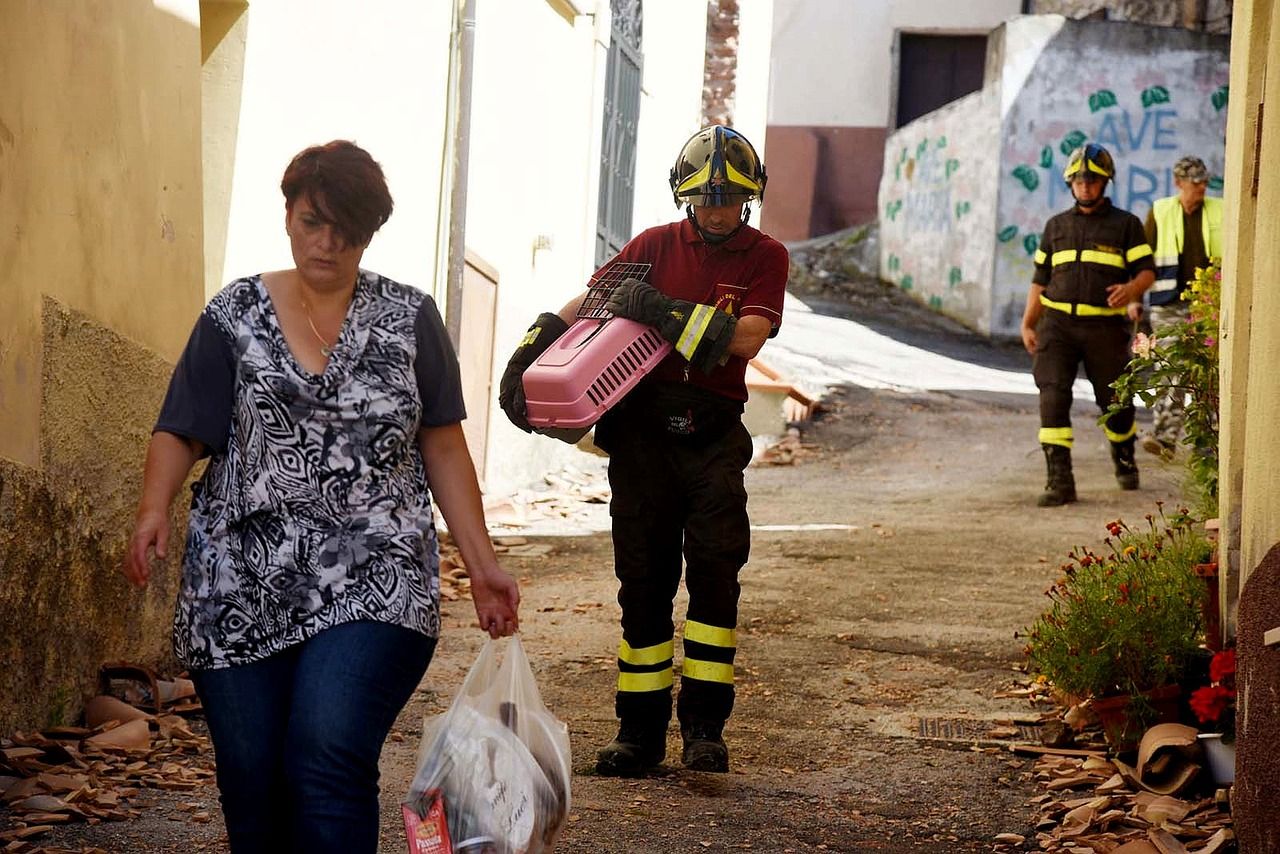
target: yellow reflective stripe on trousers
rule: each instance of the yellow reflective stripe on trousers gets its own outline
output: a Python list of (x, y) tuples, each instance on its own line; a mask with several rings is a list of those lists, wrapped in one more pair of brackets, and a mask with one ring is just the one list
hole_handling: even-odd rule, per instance
[(624, 639), (620, 643), (618, 651), (618, 659), (628, 664), (640, 666), (657, 664), (672, 659), (674, 654), (674, 641), (670, 640), (656, 645), (637, 649), (630, 646)]
[(1108, 266), (1117, 267), (1123, 269), (1125, 265), (1124, 257), (1117, 253), (1107, 252), (1096, 250), (1083, 250), (1080, 255), (1080, 261), (1087, 263), (1093, 263)]
[(718, 663), (686, 658), (683, 663), (682, 672), (683, 676), (703, 681), (723, 683), (732, 685), (734, 680), (734, 669), (732, 664)]
[(714, 307), (699, 304), (695, 305), (678, 341), (675, 346), (676, 350), (687, 359), (691, 359), (693, 354), (696, 350), (714, 312)]
[(1052, 428), (1042, 427), (1039, 431), (1039, 442), (1042, 444), (1059, 445), (1067, 448), (1071, 448), (1073, 443), (1073, 433), (1071, 427), (1062, 427)]
[(1061, 250), (1053, 253), (1051, 257), (1051, 262), (1053, 266), (1057, 266), (1061, 264), (1074, 262), (1078, 259), (1078, 254), (1076, 250)]
[(684, 627), (683, 635), (686, 640), (690, 640), (710, 646), (725, 648), (736, 648), (736, 629), (718, 627), (692, 620), (687, 620)]
[(674, 678), (672, 668), (668, 667), (660, 671), (636, 673), (630, 672), (620, 672), (618, 676), (617, 688), (618, 692), (632, 692), (636, 693), (662, 690), (673, 686)]
[(1137, 431), (1136, 421), (1126, 432), (1122, 434), (1114, 432), (1109, 429), (1104, 425), (1104, 433), (1111, 443), (1121, 443), (1136, 435)]
[[(1075, 316), (1114, 316), (1126, 314), (1127, 310), (1125, 306), (1116, 307), (1104, 306), (1097, 306), (1089, 304), (1074, 304)], [(1073, 304), (1053, 301), (1042, 295), (1040, 299), (1041, 304), (1049, 308), (1069, 314), (1073, 314)]]
[(1142, 243), (1129, 249), (1126, 253), (1126, 261), (1132, 262), (1153, 254), (1152, 249), (1148, 244)]

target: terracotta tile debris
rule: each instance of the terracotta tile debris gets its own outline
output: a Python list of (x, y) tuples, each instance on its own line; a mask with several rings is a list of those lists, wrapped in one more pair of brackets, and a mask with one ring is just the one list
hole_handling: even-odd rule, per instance
[(766, 447), (762, 452), (756, 463), (762, 465), (793, 465), (811, 455), (815, 453), (814, 446), (806, 446), (801, 442), (800, 431), (793, 427), (788, 429), (786, 434), (775, 443)]
[[(1031, 841), (1038, 850), (1074, 854), (1206, 854), (1227, 850), (1234, 839), (1229, 811), (1229, 789), (1212, 791), (1200, 780), (1195, 728), (1163, 723), (1146, 731), (1132, 767), (1101, 750), (1055, 749), (1032, 745), (1010, 745), (1011, 752), (1038, 756), (1029, 775), (1043, 792), (1028, 802), (1037, 811), (1032, 821), (1036, 833)], [(994, 851), (1024, 850), (1025, 839), (1013, 832), (994, 837)]]
[(611, 494), (603, 459), (590, 461), (585, 468), (566, 466), (559, 471), (546, 474), (536, 488), (521, 489), (510, 495), (500, 496), (486, 496), (484, 501), (486, 520), (490, 528), (501, 539), (502, 535), (531, 530), (607, 530), (609, 525), (607, 507)]
[[(194, 732), (185, 717), (170, 713), (173, 709), (199, 707), (180, 680), (173, 680), (170, 687), (156, 692), (162, 712), (153, 715), (115, 697), (97, 696), (86, 705), (86, 727), (55, 727), (39, 733), (18, 732), (0, 740), (0, 853), (18, 854), (99, 854), (96, 848), (66, 849), (41, 846), (41, 839), (60, 826), (72, 823), (96, 824), (105, 821), (126, 821), (141, 815), (142, 799), (137, 797), (145, 790), (192, 791), (212, 786), (215, 774), (208, 739)], [(210, 819), (194, 812), (188, 818), (195, 823)]]

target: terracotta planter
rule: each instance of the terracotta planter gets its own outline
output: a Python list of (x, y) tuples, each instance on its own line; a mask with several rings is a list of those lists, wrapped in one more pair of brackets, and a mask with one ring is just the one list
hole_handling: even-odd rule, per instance
[(1175, 722), (1179, 721), (1179, 702), (1181, 695), (1181, 688), (1177, 683), (1153, 689), (1143, 693), (1142, 697), (1154, 710), (1154, 717), (1134, 719), (1131, 715), (1134, 699), (1129, 694), (1094, 698), (1089, 706), (1097, 716), (1109, 745), (1118, 753), (1135, 749), (1145, 730), (1154, 724)]

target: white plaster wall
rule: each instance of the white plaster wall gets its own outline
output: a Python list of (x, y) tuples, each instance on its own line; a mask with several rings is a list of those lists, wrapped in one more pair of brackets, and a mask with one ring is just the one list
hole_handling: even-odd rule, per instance
[[(1002, 126), (995, 273), (992, 285), (992, 333), (1016, 335), (1032, 273), (1031, 259), (1048, 216), (1070, 207), (1072, 201), (1061, 177), (1067, 154), (1083, 138), (1102, 143), (1116, 159), (1118, 174), (1108, 193), (1114, 203), (1144, 219), (1154, 199), (1173, 193), (1171, 166), (1186, 153), (1204, 158), (1211, 174), (1210, 195), (1220, 195), (1223, 170), (1228, 69), (1228, 38), (1180, 30), (1119, 23), (1067, 21), (1045, 46), (1021, 89), (1013, 96)], [(1010, 32), (1037, 27), (1035, 19), (1020, 19), (1007, 25)]]
[[(683, 143), (700, 128), (703, 68), (705, 59), (706, 22), (706, 4), (689, 3), (685, 0), (648, 0), (644, 5), (644, 60), (640, 125), (638, 130), (633, 231), (638, 233), (649, 227), (671, 221), (681, 215), (674, 204), (668, 181), (669, 172)], [(591, 222), (594, 229), (594, 209)]]
[(996, 92), (991, 87), (960, 99), (905, 126), (887, 139), (880, 193), (880, 275), (935, 308), (983, 332), (989, 331), (989, 284), (992, 272), (992, 225), (995, 219), (995, 194), (991, 192), (998, 164), (990, 153), (998, 150), (999, 125)]
[(284, 207), (278, 183), (292, 155), (309, 145), (345, 137), (366, 148), (383, 167), (395, 202), (394, 215), (373, 240), (362, 262), (366, 267), (430, 292), (435, 268), (435, 230), (445, 110), (450, 12), (449, 3), (420, 3), (413, 0), (366, 0), (356, 15), (345, 0), (276, 0), (248, 4), (244, 68), (222, 280), (292, 265), (283, 229)]
[(740, 5), (738, 62), (736, 71), (734, 115), (734, 126), (747, 136), (762, 158), (766, 157), (765, 134), (768, 117), (768, 96), (774, 0), (751, 0)]
[(968, 0), (962, 3), (945, 3), (934, 0), (774, 0), (770, 93), (768, 109), (769, 125), (871, 127), (887, 126), (891, 93), (893, 35), (899, 29), (916, 32), (985, 33), (1020, 11), (1020, 0)]
[[(646, 53), (638, 145), (633, 232), (684, 216), (674, 205), (667, 176), (683, 143), (701, 127), (702, 76), (705, 59), (706, 21), (705, 9), (687, 0), (646, 0), (644, 7)], [(761, 157), (765, 156), (764, 146), (773, 0), (753, 0), (740, 6), (739, 51), (735, 83), (734, 126), (750, 139)], [(758, 225), (758, 214), (753, 212), (753, 223)]]
[[(610, 20), (607, 0), (596, 0), (594, 17), (580, 16), (570, 25), (543, 3), (502, 4), (482, 2), (478, 24), (467, 230), (468, 247), (496, 268), (499, 273), (494, 388), (516, 343), (540, 311), (555, 311), (584, 288), (593, 269), (604, 88)], [(666, 178), (681, 144), (699, 128), (706, 20), (706, 6), (682, 0), (650, 0), (644, 4), (642, 47), (644, 58), (633, 214), (633, 232), (677, 217)], [(491, 491), (500, 492), (531, 482), (551, 468), (578, 460), (580, 452), (554, 440), (517, 431), (495, 406), (490, 421), (490, 451), (484, 480)], [(550, 248), (533, 250), (541, 235)]]
[[(602, 85), (605, 72), (604, 53), (597, 49), (595, 34), (608, 21), (581, 16), (569, 23), (545, 3), (478, 3), (467, 209), (467, 245), (499, 273), (493, 387), (495, 397), (506, 359), (539, 312), (556, 311), (582, 288), (592, 251), (588, 228), (594, 228), (600, 126), (597, 81)], [(525, 434), (511, 425), (494, 403), (489, 422), (490, 449), (484, 478), (491, 492), (503, 492), (530, 481), (581, 453), (552, 439)], [(549, 247), (534, 251), (540, 237)]]

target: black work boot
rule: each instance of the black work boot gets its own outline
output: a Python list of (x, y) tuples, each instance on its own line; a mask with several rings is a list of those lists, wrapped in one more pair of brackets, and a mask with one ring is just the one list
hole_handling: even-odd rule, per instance
[(681, 731), (683, 742), (682, 760), (685, 767), (691, 770), (719, 773), (726, 773), (728, 769), (728, 750), (722, 738), (723, 725), (704, 722), (693, 722), (682, 726)]
[(651, 725), (641, 726), (623, 721), (616, 738), (598, 752), (596, 770), (599, 775), (613, 777), (639, 777), (647, 770), (661, 763), (665, 757), (666, 747), (666, 727), (656, 728)]
[(1070, 449), (1060, 445), (1042, 444), (1047, 466), (1047, 482), (1044, 492), (1038, 497), (1037, 504), (1042, 507), (1058, 506), (1077, 501)]
[(1111, 453), (1114, 464), (1116, 479), (1122, 490), (1130, 491), (1139, 489), (1139, 474), (1135, 459), (1135, 439), (1131, 437), (1124, 441), (1111, 443)]

